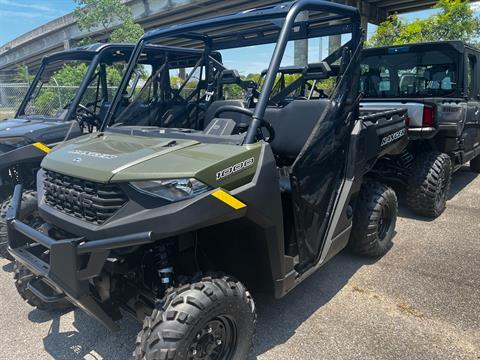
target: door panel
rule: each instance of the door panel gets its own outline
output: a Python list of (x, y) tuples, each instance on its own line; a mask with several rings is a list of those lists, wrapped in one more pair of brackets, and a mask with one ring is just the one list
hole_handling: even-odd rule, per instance
[(350, 135), (354, 120), (358, 115), (358, 104), (356, 97), (359, 80), (359, 72), (343, 79), (329, 104), (319, 116), (318, 121), (305, 145), (293, 165), (291, 174), (292, 192), (292, 198), (294, 206), (295, 227), (299, 248), (300, 272), (317, 262), (321, 251), (326, 240), (326, 236), (335, 205), (335, 201), (344, 181)]

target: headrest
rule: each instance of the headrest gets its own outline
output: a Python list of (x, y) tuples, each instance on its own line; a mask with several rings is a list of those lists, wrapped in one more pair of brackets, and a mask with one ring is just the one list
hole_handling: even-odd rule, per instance
[(241, 82), (241, 78), (237, 70), (223, 70), (219, 78), (219, 83), (222, 84), (238, 84)]

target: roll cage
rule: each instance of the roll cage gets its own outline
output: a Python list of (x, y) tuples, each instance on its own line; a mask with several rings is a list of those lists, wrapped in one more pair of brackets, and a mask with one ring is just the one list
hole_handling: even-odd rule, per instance
[[(318, 87), (323, 80), (338, 76), (341, 66), (329, 63), (325, 60), (318, 63), (314, 63), (303, 66), (288, 66), (279, 68), (276, 81), (272, 89), (272, 95), (269, 101), (270, 104), (277, 104), (287, 98), (292, 98), (292, 94), (296, 94), (293, 96), (311, 100), (309, 99), (329, 98), (325, 90)], [(261, 72), (260, 77), (256, 85), (257, 88), (261, 88), (268, 70), (267, 68)], [(289, 74), (295, 76), (290, 81), (286, 78)]]
[[(255, 143), (261, 127), (265, 125), (264, 116), (286, 46), (288, 41), (349, 33), (352, 39), (328, 57), (328, 62), (332, 64), (340, 59), (337, 87), (343, 81), (348, 81), (352, 86), (342, 88), (351, 89), (351, 95), (356, 87), (352, 80), (354, 73), (359, 71), (357, 59), (360, 51), (363, 37), (358, 10), (351, 7), (320, 0), (300, 0), (246, 11), (231, 15), (221, 16), (189, 23), (166, 26), (146, 33), (136, 46), (112, 105), (101, 128), (102, 131), (111, 123), (132, 73), (145, 46), (150, 43), (156, 43), (193, 48), (203, 48), (205, 64), (209, 63), (211, 51), (272, 43), (276, 43), (261, 92), (255, 107), (251, 114), (252, 121), (245, 137), (244, 144)], [(213, 87), (215, 80), (210, 66), (206, 66), (207, 91)], [(319, 13), (305, 20), (296, 21), (296, 16), (303, 11), (311, 11)], [(337, 91), (335, 95), (342, 102), (349, 97)]]

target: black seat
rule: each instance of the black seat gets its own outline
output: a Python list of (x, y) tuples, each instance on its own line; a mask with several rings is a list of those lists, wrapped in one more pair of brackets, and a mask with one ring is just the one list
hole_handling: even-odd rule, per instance
[(159, 113), (163, 112), (164, 104), (161, 102), (156, 101), (149, 104), (144, 104), (138, 103), (128, 107), (125, 113), (118, 113), (123, 115), (120, 117), (124, 120), (123, 124), (127, 126), (151, 126), (156, 123)]
[(293, 162), (299, 154), (309, 137), (323, 112), (331, 100), (325, 99), (318, 99), (316, 100), (295, 100), (283, 107), (267, 107), (264, 118), (267, 121), (271, 124), (275, 131), (275, 136), (271, 144), (273, 152), (286, 164)]
[[(212, 103), (207, 109), (205, 113), (204, 130), (215, 117), (215, 112), (222, 106), (227, 105), (231, 105), (240, 107), (244, 108), (243, 102), (239, 100), (217, 100)], [(248, 124), (251, 122), (251, 118), (249, 116), (235, 112), (226, 111), (220, 114), (219, 117), (224, 118), (230, 119), (234, 120), (237, 125), (242, 124)]]
[(163, 115), (161, 119), (159, 124), (154, 124), (158, 126), (169, 128), (173, 127), (178, 128), (189, 128), (190, 124), (188, 122), (187, 114), (188, 110), (186, 104), (173, 104)]

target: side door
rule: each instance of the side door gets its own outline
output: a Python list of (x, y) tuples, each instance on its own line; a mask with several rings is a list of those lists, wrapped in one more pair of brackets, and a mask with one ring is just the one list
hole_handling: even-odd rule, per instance
[(480, 104), (479, 63), (480, 57), (474, 51), (467, 50), (465, 58), (465, 87), (464, 92), (467, 99), (467, 112), (465, 122), (465, 126), (461, 137), (465, 151), (468, 152), (480, 145)]
[[(354, 122), (358, 117), (358, 99), (360, 79), (360, 69), (358, 55), (350, 63), (330, 99), (329, 104), (318, 116), (318, 120), (309, 138), (291, 168), (292, 197), (296, 232), (299, 254), (299, 269), (307, 269), (311, 266), (324, 262), (330, 247), (334, 247), (332, 240), (337, 234), (333, 233), (340, 223), (345, 221), (338, 210), (346, 209), (345, 205), (350, 195), (351, 184), (347, 178), (347, 168), (350, 140)], [(343, 228), (347, 231), (352, 220), (349, 218)]]

